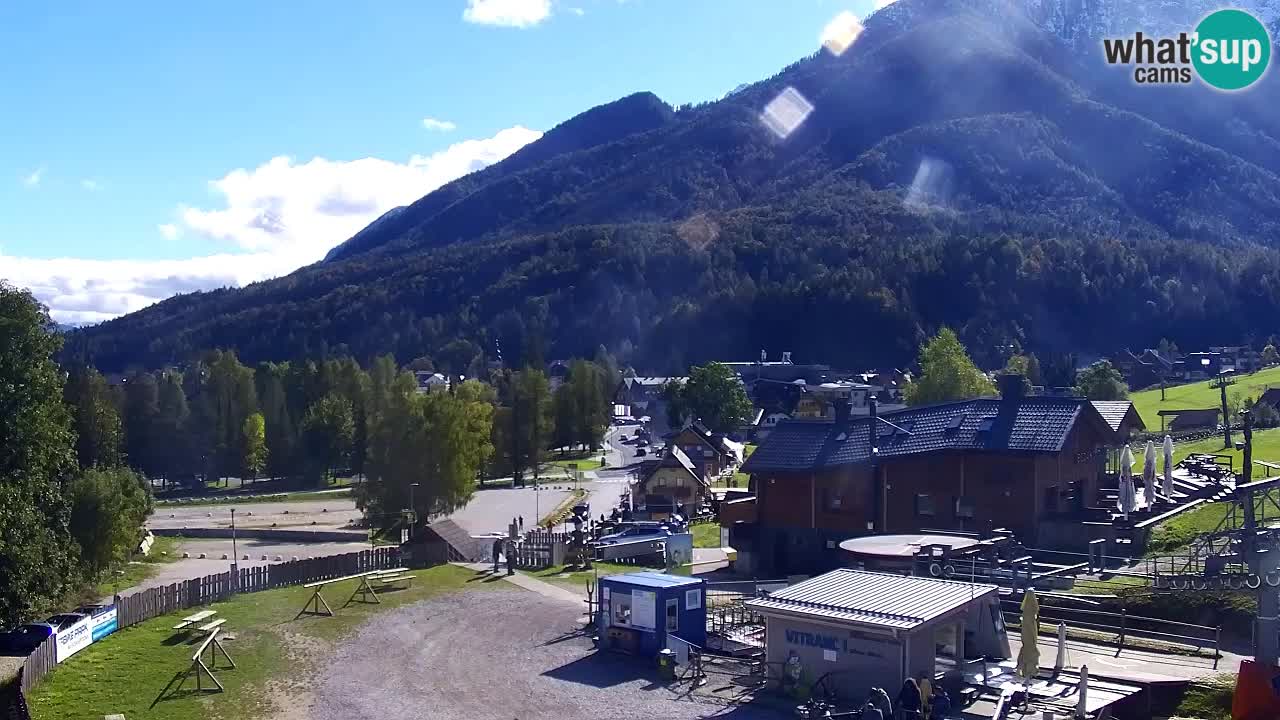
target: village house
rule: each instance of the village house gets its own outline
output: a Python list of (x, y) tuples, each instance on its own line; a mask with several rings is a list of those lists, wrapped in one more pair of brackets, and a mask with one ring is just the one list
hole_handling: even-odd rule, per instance
[(1082, 547), (1090, 539), (1080, 520), (1096, 507), (1109, 453), (1142, 420), (1117, 406), (1101, 408), (1083, 398), (1024, 396), (1021, 376), (1001, 377), (1002, 396), (915, 407), (891, 413), (855, 418), (845, 404), (833, 418), (795, 419), (780, 423), (741, 469), (751, 474), (748, 497), (727, 502), (721, 506), (721, 523), (730, 529), (730, 543), (738, 552), (742, 570), (763, 573), (815, 572), (840, 565), (838, 542), (859, 535), (935, 531), (983, 532), (1004, 528), (1029, 545)]
[(632, 496), (638, 500), (637, 509), (646, 511), (652, 520), (656, 515), (662, 517), (672, 514), (679, 506), (688, 515), (707, 502), (710, 492), (710, 484), (681, 448), (672, 445), (658, 462), (649, 464), (642, 471), (641, 477), (632, 490)]
[(742, 446), (729, 440), (724, 435), (713, 433), (700, 422), (693, 421), (671, 436), (668, 443), (668, 447), (680, 449), (696, 469), (697, 474), (709, 481), (717, 477), (741, 456)]
[(663, 389), (669, 382), (682, 383), (687, 379), (683, 377), (668, 377), (646, 376), (644, 377), (625, 377), (619, 384), (614, 394), (614, 404), (625, 405), (631, 417), (640, 418), (646, 416), (650, 418), (649, 427), (656, 434), (661, 436), (669, 431), (667, 412), (667, 404), (663, 396)]

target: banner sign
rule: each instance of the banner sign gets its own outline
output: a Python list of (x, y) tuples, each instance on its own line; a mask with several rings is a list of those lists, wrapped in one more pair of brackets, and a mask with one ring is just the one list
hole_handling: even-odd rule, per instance
[(117, 610), (115, 605), (110, 605), (99, 609), (94, 612), (90, 619), (91, 625), (91, 641), (95, 642), (115, 631), (118, 626), (118, 617)]
[(56, 662), (60, 663), (92, 643), (93, 639), (92, 632), (92, 618), (86, 618), (63, 630), (56, 634)]

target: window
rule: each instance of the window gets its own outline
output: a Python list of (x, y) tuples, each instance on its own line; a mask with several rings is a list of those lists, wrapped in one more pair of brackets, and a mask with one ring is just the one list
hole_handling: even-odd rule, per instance
[(699, 609), (701, 606), (701, 590), (697, 589), (685, 591), (685, 601), (686, 609), (690, 610)]
[(630, 593), (618, 593), (613, 596), (610, 607), (613, 620), (612, 625), (630, 626), (632, 614), (632, 598)]
[(935, 514), (933, 501), (930, 495), (921, 493), (916, 495), (916, 514), (922, 516), (932, 516)]
[(974, 518), (974, 504), (972, 499), (967, 497), (957, 497), (955, 500), (955, 516), (958, 518)]
[(679, 623), (679, 616), (678, 599), (673, 598), (666, 600), (666, 620), (665, 627), (667, 632), (677, 632)]

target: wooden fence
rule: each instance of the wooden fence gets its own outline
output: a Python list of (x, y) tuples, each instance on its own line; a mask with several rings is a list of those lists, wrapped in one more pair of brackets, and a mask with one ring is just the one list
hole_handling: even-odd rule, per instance
[[(118, 630), (158, 616), (227, 599), (237, 593), (257, 592), (350, 575), (377, 569), (395, 567), (401, 563), (399, 547), (383, 547), (361, 552), (291, 561), (278, 564), (240, 569), (179, 582), (115, 598)], [(21, 688), (24, 693), (33, 688), (45, 674), (51, 671), (56, 663), (56, 641), (51, 637), (26, 659), (21, 672)]]
[(528, 570), (540, 570), (564, 563), (571, 540), (570, 533), (558, 533), (535, 530), (525, 534), (515, 547), (515, 555), (516, 567)]

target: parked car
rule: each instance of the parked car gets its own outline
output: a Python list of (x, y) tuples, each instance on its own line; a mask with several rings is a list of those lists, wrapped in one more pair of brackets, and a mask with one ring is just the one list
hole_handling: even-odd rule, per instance
[(642, 457), (647, 456), (647, 452), (645, 448), (641, 447), (636, 449), (635, 455), (638, 457)]
[(87, 617), (87, 615), (79, 612), (73, 612), (71, 613), (62, 613), (47, 618), (46, 623), (54, 627), (56, 632), (61, 632), (69, 628)]
[(12, 655), (28, 655), (37, 649), (45, 640), (56, 632), (53, 625), (46, 623), (30, 623), (0, 634), (0, 653)]

